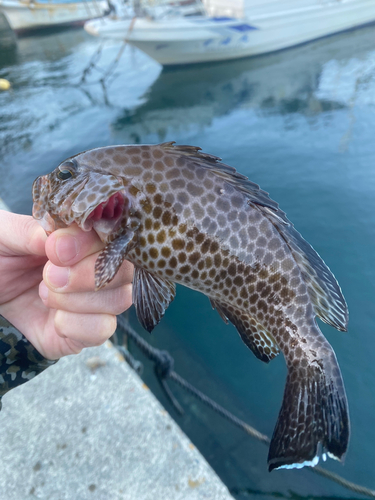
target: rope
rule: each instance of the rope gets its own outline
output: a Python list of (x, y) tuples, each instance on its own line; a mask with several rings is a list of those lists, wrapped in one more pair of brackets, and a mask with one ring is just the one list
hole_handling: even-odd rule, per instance
[(362, 495), (370, 497), (375, 499), (375, 491), (368, 488), (347, 480), (339, 475), (333, 472), (328, 471), (323, 468), (319, 466), (315, 466), (317, 467), (307, 469), (310, 471), (322, 476), (339, 484), (345, 488)]
[(269, 445), (270, 441), (268, 437), (238, 418), (230, 412), (221, 406), (206, 395), (197, 389), (188, 382), (174, 371), (172, 371), (169, 378), (170, 378), (205, 404), (226, 419), (253, 437)]
[[(118, 326), (137, 346), (146, 356), (150, 360), (155, 363), (155, 373), (159, 382), (173, 405), (180, 414), (184, 413), (181, 407), (171, 391), (165, 379), (168, 378), (175, 382), (207, 406), (219, 414), (224, 418), (254, 438), (268, 445), (271, 441), (269, 437), (261, 433), (251, 426), (237, 417), (200, 391), (173, 370), (174, 364), (174, 360), (168, 351), (158, 349), (153, 347), (134, 330), (130, 325), (127, 319), (121, 316), (117, 316)], [(306, 468), (309, 471), (315, 473), (337, 483), (345, 488), (362, 495), (375, 498), (375, 491), (347, 480), (336, 473), (328, 471), (319, 466)], [(121, 347), (122, 354), (125, 348)]]

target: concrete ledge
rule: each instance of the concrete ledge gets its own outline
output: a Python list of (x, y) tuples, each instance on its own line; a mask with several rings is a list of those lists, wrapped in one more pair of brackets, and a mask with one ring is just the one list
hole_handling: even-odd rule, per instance
[(28, 383), (3, 396), (3, 408), (0, 414), (0, 435), (2, 464), (0, 478), (0, 497), (9, 500), (43, 499), (56, 500), (138, 500), (196, 500), (201, 499), (228, 500), (232, 499), (227, 489), (200, 454), (152, 394), (109, 342), (104, 346), (85, 350), (79, 355), (65, 358)]

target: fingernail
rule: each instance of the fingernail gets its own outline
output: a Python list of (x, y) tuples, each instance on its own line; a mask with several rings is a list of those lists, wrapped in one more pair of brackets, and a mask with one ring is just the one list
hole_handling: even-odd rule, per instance
[(48, 267), (46, 274), (47, 279), (50, 285), (55, 288), (60, 288), (65, 287), (68, 283), (70, 270), (69, 268), (56, 266), (51, 263)]
[(62, 236), (57, 239), (56, 244), (56, 252), (59, 259), (62, 263), (68, 263), (76, 257), (78, 253), (79, 248), (78, 247), (78, 243), (75, 237), (68, 235)]
[(39, 295), (42, 300), (47, 300), (49, 291), (47, 287), (43, 281), (42, 281), (39, 286)]

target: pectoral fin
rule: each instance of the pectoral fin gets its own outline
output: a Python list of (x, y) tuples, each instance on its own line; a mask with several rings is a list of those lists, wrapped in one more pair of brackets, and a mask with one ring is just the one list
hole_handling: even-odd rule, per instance
[(235, 326), (243, 341), (252, 351), (257, 358), (267, 363), (279, 354), (280, 350), (273, 336), (259, 323), (252, 317), (245, 312), (214, 300), (210, 299), (211, 304), (218, 312), (221, 317), (226, 323), (229, 321)]
[(99, 255), (95, 264), (95, 289), (99, 290), (107, 284), (114, 278), (125, 258), (127, 253), (130, 249), (130, 243), (134, 236), (134, 231), (127, 230), (125, 234), (117, 238), (108, 244)]
[(133, 301), (139, 321), (146, 330), (151, 332), (155, 326), (159, 323), (169, 305), (174, 299), (176, 292), (175, 284), (165, 279), (155, 276), (141, 268), (136, 267), (134, 272), (133, 287)]

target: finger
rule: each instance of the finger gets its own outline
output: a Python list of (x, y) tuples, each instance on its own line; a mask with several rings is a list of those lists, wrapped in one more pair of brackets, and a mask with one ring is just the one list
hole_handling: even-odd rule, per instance
[(0, 216), (1, 238), (0, 251), (5, 255), (35, 255), (42, 256), (46, 255), (45, 250), (45, 244), (47, 237), (45, 232), (35, 219), (29, 216), (12, 213), (0, 210)]
[(117, 322), (115, 316), (106, 314), (79, 314), (60, 310), (55, 313), (54, 324), (56, 332), (59, 336), (73, 341), (82, 343), (84, 347), (88, 347), (101, 345), (112, 336), (116, 329)]
[[(59, 267), (50, 262), (46, 264), (43, 274), (43, 279), (47, 287), (52, 291), (57, 291), (60, 293), (90, 292), (95, 290), (95, 263), (99, 253), (97, 253), (87, 257), (73, 266), (69, 267)], [(105, 290), (113, 289), (131, 283), (133, 278), (133, 266), (129, 261), (125, 261), (120, 268), (115, 277), (105, 288)]]
[(73, 265), (89, 255), (93, 254), (104, 248), (104, 245), (94, 231), (86, 232), (82, 230), (75, 224), (67, 228), (57, 230), (48, 237), (46, 244), (46, 252), (49, 259), (54, 265), (61, 266)]
[(98, 313), (116, 315), (120, 314), (130, 307), (132, 303), (132, 288), (131, 284), (126, 285), (110, 290), (104, 289), (97, 292), (77, 293), (72, 293), (64, 294), (53, 292), (47, 289), (46, 285), (42, 282), (40, 285), (40, 295), (45, 306), (54, 309), (84, 314), (96, 314)]

